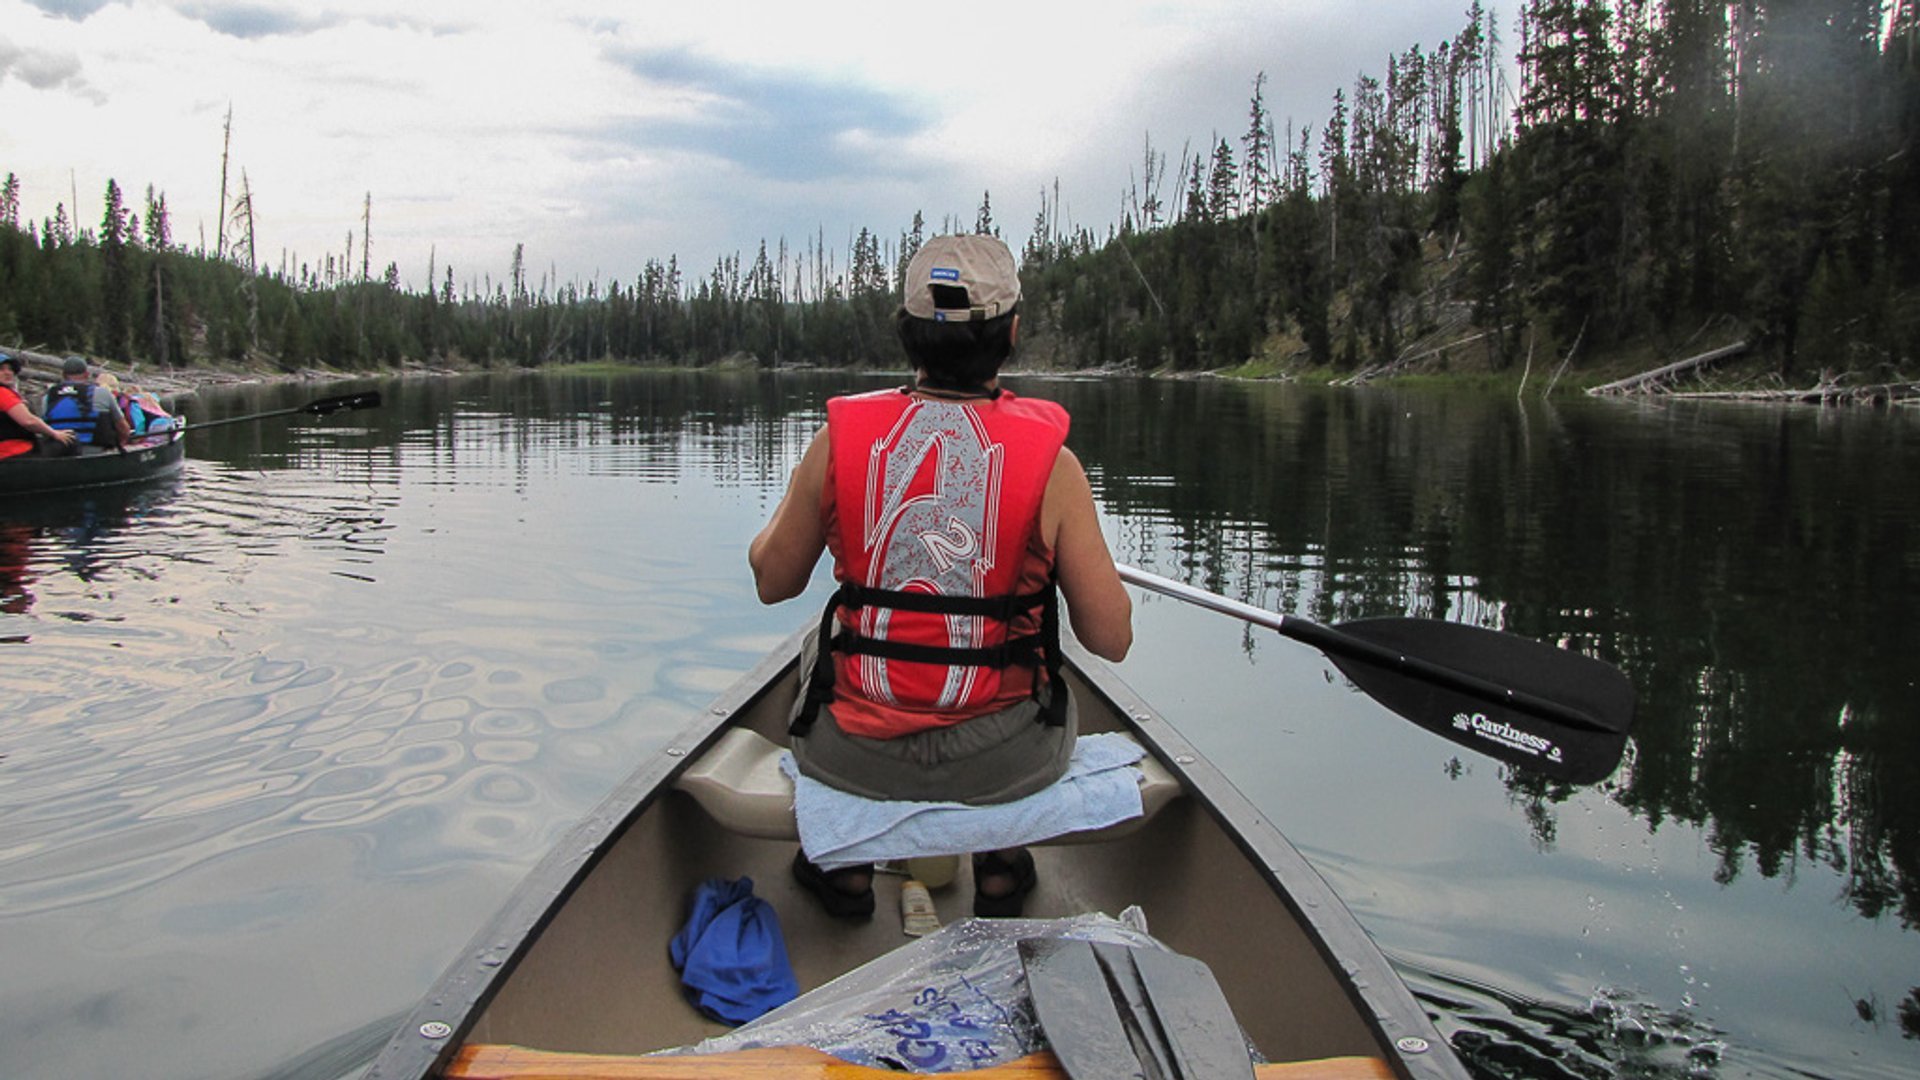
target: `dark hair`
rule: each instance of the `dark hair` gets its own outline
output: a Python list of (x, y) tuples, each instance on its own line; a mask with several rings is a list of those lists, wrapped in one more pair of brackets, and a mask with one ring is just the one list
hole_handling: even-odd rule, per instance
[(1018, 305), (1001, 316), (978, 321), (937, 321), (912, 317), (903, 307), (895, 313), (897, 335), (911, 363), (926, 385), (939, 389), (962, 390), (977, 389), (996, 376), (1013, 351), (1012, 323), (1018, 312)]

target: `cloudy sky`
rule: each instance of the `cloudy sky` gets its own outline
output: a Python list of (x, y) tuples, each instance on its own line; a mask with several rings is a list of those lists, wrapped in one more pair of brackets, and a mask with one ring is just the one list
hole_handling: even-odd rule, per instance
[(946, 219), (971, 224), (984, 192), (1016, 248), (1057, 180), (1064, 217), (1104, 232), (1141, 167), (1144, 140), (1173, 159), (1244, 132), (1255, 74), (1267, 73), (1266, 101), (1279, 126), (1320, 124), (1335, 89), (1384, 72), (1388, 54), (1450, 38), (1464, 23), (1465, 0), (970, 0), (966, 4), (748, 0), (652, 0), (642, 3), (480, 0), (0, 0), (0, 173), (20, 176), (23, 221), (50, 217), (57, 201), (97, 228), (107, 179), (115, 179), (137, 208), (149, 184), (167, 196), (176, 242), (214, 244), (224, 115), (232, 107), (231, 185), (247, 174), (261, 262), (320, 262), (354, 234), (356, 268), (363, 202), (371, 192), (373, 266), (396, 263), (410, 287), (423, 285), (431, 258), (462, 282), (504, 277), (515, 244), (524, 244), (530, 273), (571, 281), (632, 279), (648, 259), (674, 255), (697, 275), (729, 252), (751, 258), (762, 240), (799, 249), (818, 234), (838, 254), (862, 226), (894, 239), (919, 210), (935, 230)]

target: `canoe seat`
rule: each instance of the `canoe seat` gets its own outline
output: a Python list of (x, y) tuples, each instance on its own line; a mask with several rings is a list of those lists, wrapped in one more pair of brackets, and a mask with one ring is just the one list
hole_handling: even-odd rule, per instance
[[(675, 787), (689, 794), (722, 826), (737, 834), (763, 839), (797, 841), (793, 783), (778, 767), (782, 746), (750, 729), (729, 728), (678, 780)], [(1180, 792), (1180, 781), (1149, 754), (1141, 760), (1143, 815), (1102, 829), (1069, 834), (1042, 842), (1048, 844), (1095, 842), (1131, 833)]]

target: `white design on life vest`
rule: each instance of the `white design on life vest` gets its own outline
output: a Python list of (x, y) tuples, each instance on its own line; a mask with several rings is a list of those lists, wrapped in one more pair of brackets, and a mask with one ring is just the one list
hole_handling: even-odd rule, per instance
[(979, 539), (977, 533), (958, 518), (950, 518), (947, 524), (947, 533), (930, 533), (922, 535), (921, 539), (938, 569), (944, 572), (958, 562), (974, 555), (979, 550)]
[[(887, 589), (921, 591), (950, 596), (981, 596), (993, 565), (999, 520), (999, 492), (1005, 448), (991, 439), (973, 409), (959, 404), (912, 402), (889, 433), (869, 450), (862, 537), (868, 556), (867, 586)], [(864, 693), (873, 700), (897, 704), (882, 657), (859, 656), (857, 665)], [(950, 667), (934, 707), (951, 708), (965, 700), (977, 677), (978, 668)], [(974, 647), (983, 643), (984, 625), (981, 616), (944, 616), (949, 647)], [(862, 610), (860, 634), (884, 640), (891, 611), (869, 607)], [(930, 487), (915, 492), (915, 480), (929, 473)]]

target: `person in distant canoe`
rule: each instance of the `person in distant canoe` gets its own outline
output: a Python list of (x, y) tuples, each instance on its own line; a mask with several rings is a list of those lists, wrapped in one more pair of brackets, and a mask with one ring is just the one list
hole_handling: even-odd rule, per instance
[(171, 430), (177, 425), (177, 420), (165, 411), (155, 396), (132, 384), (122, 387), (116, 375), (102, 370), (94, 376), (95, 385), (105, 388), (114, 395), (116, 403), (128, 420), (131, 437), (138, 438)]
[[(1020, 284), (1011, 251), (993, 236), (943, 236), (930, 239), (911, 260), (895, 328), (916, 376), (912, 386), (830, 399), (826, 426), (811, 442), (773, 516), (751, 543), (749, 557), (761, 601), (769, 604), (800, 595), (824, 549), (840, 584), (802, 661), (806, 685), (791, 728), (796, 762), (803, 775), (864, 797), (1000, 804), (1038, 792), (1064, 775), (1078, 729), (1060, 674), (1057, 595), (1064, 595), (1074, 634), (1092, 653), (1117, 662), (1132, 643), (1131, 606), (1100, 529), (1089, 483), (1078, 459), (1065, 447), (1069, 418), (1057, 403), (1019, 397), (999, 387), (998, 374), (1017, 341)], [(1017, 848), (974, 855), (975, 914), (1015, 917), (1036, 880), (1031, 853)], [(793, 873), (835, 915), (864, 918), (874, 909), (871, 865), (826, 871), (796, 854)]]
[(18, 357), (0, 351), (0, 460), (32, 452), (36, 447), (35, 436), (42, 436), (65, 447), (76, 444), (76, 436), (70, 432), (56, 430), (34, 414), (19, 393), (18, 379), (24, 368), (24, 361)]
[(109, 390), (92, 384), (89, 366), (83, 357), (68, 356), (63, 364), (62, 379), (46, 391), (42, 412), (46, 422), (55, 429), (72, 432), (79, 444), (112, 447), (123, 446), (131, 434), (131, 426)]

